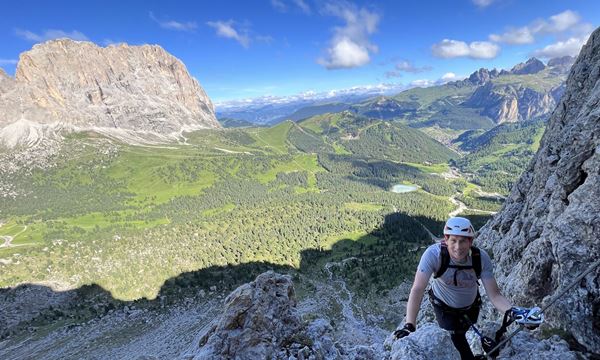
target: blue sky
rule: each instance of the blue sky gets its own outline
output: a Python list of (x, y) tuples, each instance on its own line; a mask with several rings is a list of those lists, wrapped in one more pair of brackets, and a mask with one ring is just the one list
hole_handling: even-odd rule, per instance
[(312, 91), (319, 92), (367, 85), (392, 84), (404, 86), (433, 84), (466, 76), (480, 67), (508, 68), (534, 55), (544, 59), (566, 54), (576, 54), (588, 34), (600, 24), (600, 1), (536, 1), (498, 0), (412, 1), (267, 0), (236, 1), (65, 1), (1, 1), (0, 45), (0, 66), (13, 75), (19, 54), (30, 49), (35, 43), (58, 37), (92, 41), (102, 46), (120, 42), (131, 44), (158, 44), (183, 62), (215, 102), (265, 96), (285, 96)]

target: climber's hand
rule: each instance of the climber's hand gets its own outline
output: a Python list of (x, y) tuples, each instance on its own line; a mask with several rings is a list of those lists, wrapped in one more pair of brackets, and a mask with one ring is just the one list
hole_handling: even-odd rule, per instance
[(544, 320), (544, 316), (539, 307), (530, 308), (516, 307), (511, 308), (512, 313), (512, 317), (516, 323), (522, 325), (531, 330), (535, 329), (541, 325)]
[(399, 330), (394, 331), (393, 335), (396, 340), (407, 336), (412, 332), (416, 330), (415, 326), (411, 323), (406, 323), (402, 329), (397, 329)]

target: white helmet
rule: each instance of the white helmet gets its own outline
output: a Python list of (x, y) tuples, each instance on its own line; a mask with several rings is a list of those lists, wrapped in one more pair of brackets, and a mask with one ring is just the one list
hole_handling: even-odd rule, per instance
[(471, 223), (468, 219), (461, 217), (453, 217), (448, 219), (445, 225), (443, 233), (445, 235), (452, 235), (463, 236), (472, 238), (476, 235), (473, 227)]

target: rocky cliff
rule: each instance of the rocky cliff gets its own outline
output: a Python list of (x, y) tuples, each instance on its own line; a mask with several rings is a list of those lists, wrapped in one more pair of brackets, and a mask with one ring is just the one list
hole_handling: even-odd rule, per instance
[(1, 72), (0, 76), (0, 128), (9, 127), (10, 131), (2, 131), (2, 139), (11, 146), (30, 133), (21, 128), (41, 125), (48, 127), (60, 124), (61, 128), (84, 129), (94, 129), (100, 131), (118, 131), (167, 135), (187, 130), (220, 127), (215, 117), (213, 104), (195, 79), (191, 77), (182, 63), (159, 46), (145, 45), (141, 46), (113, 45), (103, 48), (92, 43), (60, 39), (36, 45), (30, 50), (21, 54), (14, 79)]
[[(496, 274), (501, 288), (513, 302), (524, 306), (543, 305), (595, 261), (600, 253), (600, 243), (597, 236), (600, 231), (600, 84), (600, 30), (596, 30), (582, 50), (569, 75), (563, 97), (551, 116), (538, 153), (513, 189), (503, 208), (481, 231), (479, 239), (492, 254), (497, 265)], [(600, 269), (596, 269), (548, 310), (547, 319), (550, 325), (562, 329), (573, 336), (575, 340), (590, 351), (600, 354)]]
[[(260, 275), (253, 282), (240, 286), (226, 298), (221, 315), (217, 316), (198, 336), (195, 343), (181, 355), (187, 360), (216, 359), (279, 359), (284, 360), (340, 359), (374, 359), (397, 360), (407, 359), (428, 360), (454, 360), (460, 357), (452, 344), (449, 333), (443, 330), (436, 324), (431, 322), (432, 311), (428, 302), (424, 301), (417, 331), (404, 339), (394, 341), (391, 331), (382, 348), (380, 344), (360, 344), (359, 338), (354, 338), (355, 344), (345, 342), (340, 334), (340, 328), (345, 333), (351, 333), (356, 330), (352, 324), (345, 322), (334, 326), (326, 314), (300, 310), (290, 276), (277, 274), (271, 271)], [(501, 358), (506, 360), (537, 359), (578, 359), (578, 354), (569, 350), (568, 344), (557, 336), (542, 340), (535, 339), (531, 333), (523, 332), (502, 350)], [(477, 353), (483, 353), (476, 334), (469, 333), (471, 345)], [(485, 323), (480, 329), (490, 334), (498, 328), (492, 323)]]
[(534, 58), (530, 58), (527, 62), (518, 64), (513, 67), (510, 72), (513, 74), (521, 75), (524, 74), (534, 74), (544, 70), (546, 67), (543, 62), (538, 59)]
[(481, 114), (490, 117), (498, 124), (509, 122), (514, 122), (533, 119), (549, 114), (554, 108), (561, 95), (560, 86), (546, 90), (535, 90), (529, 87), (521, 86), (513, 84), (495, 84), (490, 81), (476, 90), (470, 98), (464, 104), (470, 107), (481, 108)]

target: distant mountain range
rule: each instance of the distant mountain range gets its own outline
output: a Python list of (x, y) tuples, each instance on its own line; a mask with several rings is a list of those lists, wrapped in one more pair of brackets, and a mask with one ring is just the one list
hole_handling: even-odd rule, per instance
[(548, 117), (564, 90), (564, 82), (574, 58), (568, 56), (549, 60), (547, 64), (535, 58), (516, 65), (510, 70), (502, 70), (481, 68), (473, 73), (466, 79), (432, 87), (408, 89), (391, 96), (383, 95), (360, 99), (367, 94), (362, 93), (354, 97), (346, 96), (350, 101), (330, 101), (324, 104), (322, 99), (305, 99), (289, 102), (281, 105), (274, 103), (259, 107), (255, 105), (246, 107), (240, 106), (230, 109), (217, 110), (217, 118), (225, 117), (241, 119), (258, 124), (272, 124), (288, 119), (296, 121), (315, 115), (343, 110), (348, 110), (361, 115), (386, 120), (397, 120), (416, 127), (427, 127), (436, 126), (458, 130), (489, 128), (501, 123), (521, 121)]
[[(248, 121), (258, 125), (272, 125), (288, 119), (295, 120), (293, 113), (311, 113), (305, 117), (330, 112), (328, 107), (338, 104), (344, 104), (348, 106), (377, 96), (392, 95), (406, 89), (406, 86), (398, 84), (382, 84), (375, 86), (366, 86), (318, 93), (314, 92), (308, 92), (293, 96), (266, 96), (253, 99), (228, 101), (215, 104), (217, 119), (230, 118)], [(314, 112), (303, 108), (322, 107), (320, 112)]]

